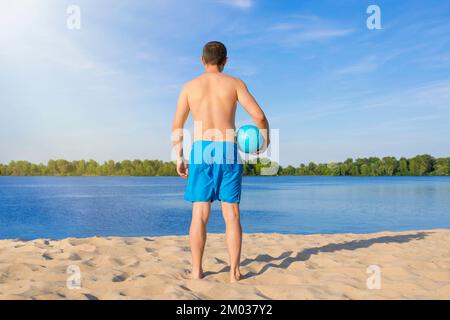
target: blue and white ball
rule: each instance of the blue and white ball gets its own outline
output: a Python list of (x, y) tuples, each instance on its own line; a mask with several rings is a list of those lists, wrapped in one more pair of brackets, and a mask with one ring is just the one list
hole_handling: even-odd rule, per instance
[(264, 139), (259, 130), (256, 126), (252, 125), (244, 125), (238, 129), (237, 134), (237, 141), (238, 147), (242, 152), (247, 153), (255, 153), (261, 149), (264, 145)]

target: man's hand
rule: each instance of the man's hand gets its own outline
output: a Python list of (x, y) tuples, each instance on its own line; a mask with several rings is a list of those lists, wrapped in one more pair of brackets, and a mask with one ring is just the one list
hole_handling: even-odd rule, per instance
[(176, 170), (179, 176), (185, 179), (187, 178), (188, 174), (188, 166), (183, 159), (178, 159), (177, 161)]
[(254, 153), (257, 155), (259, 155), (263, 153), (267, 150), (269, 145), (270, 145), (270, 137), (269, 139), (268, 135), (266, 139), (264, 139), (264, 143), (263, 147), (259, 150)]

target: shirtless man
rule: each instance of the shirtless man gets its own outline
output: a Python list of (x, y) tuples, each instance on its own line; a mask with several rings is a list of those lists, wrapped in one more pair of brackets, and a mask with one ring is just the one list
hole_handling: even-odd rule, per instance
[[(249, 114), (265, 139), (266, 143), (263, 150), (269, 145), (268, 133), (269, 125), (264, 113), (250, 93), (242, 80), (222, 73), (227, 60), (227, 50), (223, 44), (213, 40), (204, 46), (201, 60), (205, 69), (204, 73), (186, 84), (180, 93), (174, 118), (173, 126), (172, 139), (177, 155), (177, 173), (182, 177), (187, 179), (187, 185), (185, 199), (193, 203), (192, 220), (189, 233), (192, 256), (192, 279), (202, 279), (202, 259), (206, 238), (206, 225), (210, 214), (211, 202), (215, 200), (221, 201), (223, 215), (226, 225), (226, 240), (230, 262), (230, 282), (238, 281), (241, 276), (239, 268), (241, 251), (242, 235), (239, 206), (241, 192), (242, 172), (242, 162), (239, 156), (235, 140), (235, 114), (238, 101)], [(188, 165), (184, 160), (182, 147), (183, 137), (182, 131), (188, 115), (191, 111), (194, 122), (194, 140)]]

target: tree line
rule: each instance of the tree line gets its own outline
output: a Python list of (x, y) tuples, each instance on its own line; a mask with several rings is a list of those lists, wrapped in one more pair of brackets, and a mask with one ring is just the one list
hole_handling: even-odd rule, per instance
[[(375, 157), (351, 159), (341, 162), (301, 164), (297, 167), (289, 165), (285, 167), (279, 166), (277, 174), (284, 176), (410, 176), (450, 176), (450, 158), (435, 158), (429, 155), (418, 155), (409, 159), (405, 158), (386, 157), (380, 158)], [(81, 160), (69, 161), (62, 159), (50, 160), (45, 164), (37, 164), (26, 161), (12, 161), (7, 164), (0, 164), (0, 175), (5, 176), (176, 176), (175, 163), (158, 160), (124, 160), (119, 162), (111, 160), (99, 163), (94, 160)], [(251, 176), (260, 175), (262, 168), (271, 165), (268, 161), (259, 160), (255, 162), (244, 162), (244, 175)]]

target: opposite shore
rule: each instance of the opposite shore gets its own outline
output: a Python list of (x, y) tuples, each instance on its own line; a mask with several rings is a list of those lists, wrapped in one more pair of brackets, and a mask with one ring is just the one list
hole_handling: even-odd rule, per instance
[[(243, 174), (247, 176), (261, 175), (262, 169), (266, 168), (265, 175), (300, 176), (450, 176), (450, 157), (444, 157), (436, 158), (425, 154), (409, 158), (402, 157), (398, 159), (391, 156), (381, 158), (375, 157), (354, 159), (350, 158), (343, 162), (334, 162), (317, 164), (312, 162), (308, 164), (301, 164), (297, 167), (290, 165), (281, 167), (277, 162), (262, 158), (257, 158), (250, 161), (244, 161), (244, 167)], [(70, 161), (62, 159), (50, 160), (45, 164), (41, 163), (37, 164), (22, 160), (16, 161), (11, 161), (7, 164), (0, 164), (0, 176), (177, 176), (175, 162), (156, 160), (138, 160), (140, 159), (117, 161), (111, 160), (100, 163), (94, 160), (78, 160)]]

